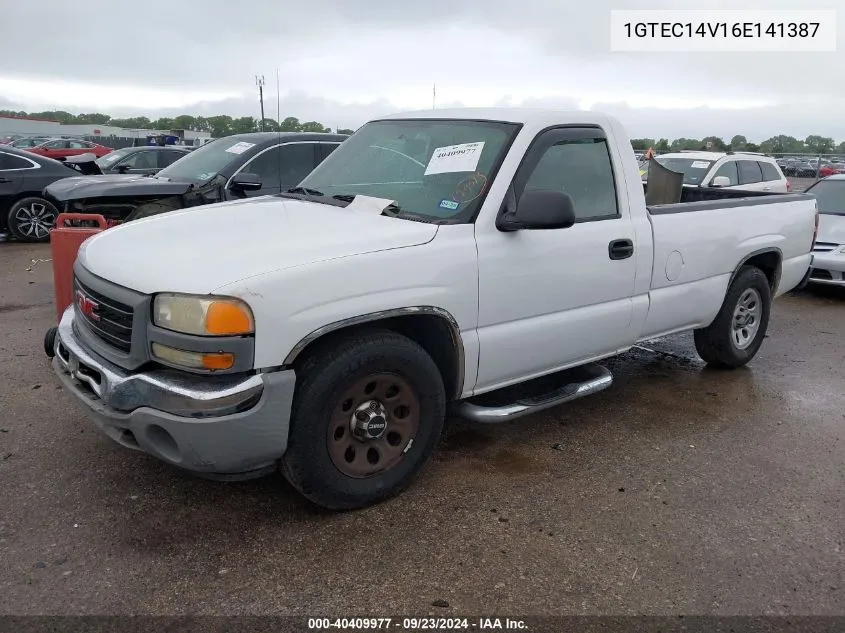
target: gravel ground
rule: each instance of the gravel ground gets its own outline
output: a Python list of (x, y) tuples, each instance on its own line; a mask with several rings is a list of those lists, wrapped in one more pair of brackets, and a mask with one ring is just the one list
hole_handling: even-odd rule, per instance
[(354, 513), (332, 514), (310, 507), (276, 475), (246, 483), (218, 483), (191, 478), (149, 457), (122, 448), (98, 433), (58, 387), (42, 348), (43, 333), (55, 321), (51, 268), (48, 245), (0, 244), (0, 406), (0, 613), (11, 614), (499, 614), (845, 614), (845, 409), (841, 392), (845, 373), (845, 292), (810, 291), (777, 299), (768, 339), (751, 366), (731, 373), (703, 369), (687, 335), (653, 342), (612, 361), (616, 384), (604, 393), (508, 424), (487, 429), (452, 420), (435, 458), (405, 495), (379, 506)]

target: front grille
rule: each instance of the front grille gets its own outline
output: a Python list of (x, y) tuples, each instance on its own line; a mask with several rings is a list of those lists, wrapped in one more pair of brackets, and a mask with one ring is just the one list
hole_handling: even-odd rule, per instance
[(840, 246), (836, 243), (820, 242), (816, 242), (813, 249), (813, 252), (822, 253), (830, 252), (834, 250)]
[[(133, 308), (94, 291), (75, 279), (75, 290), (83, 295), (83, 300), (77, 293), (75, 313), (96, 336), (108, 344), (125, 352), (130, 352), (131, 344), (133, 320)], [(89, 309), (85, 309), (81, 304), (85, 303), (84, 298), (90, 299)]]

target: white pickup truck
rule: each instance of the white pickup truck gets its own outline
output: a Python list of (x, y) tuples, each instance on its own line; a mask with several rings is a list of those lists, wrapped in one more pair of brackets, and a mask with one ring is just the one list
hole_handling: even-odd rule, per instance
[(797, 286), (809, 269), (818, 218), (815, 199), (803, 194), (759, 195), (707, 189), (712, 199), (647, 208), (637, 164), (626, 132), (617, 120), (594, 113), (462, 108), (392, 116), (366, 123), (289, 193), (188, 209), (111, 228), (85, 241), (75, 264), (76, 303), (63, 314), (55, 340), (53, 365), (62, 383), (107, 435), (122, 444), (208, 478), (247, 478), (280, 468), (295, 488), (318, 505), (337, 510), (362, 507), (390, 497), (406, 487), (435, 449), (448, 412), (482, 423), (504, 421), (607, 388), (613, 377), (597, 361), (623, 352), (642, 340), (692, 329), (698, 353), (710, 364), (734, 369), (751, 361), (764, 339), (773, 298)]

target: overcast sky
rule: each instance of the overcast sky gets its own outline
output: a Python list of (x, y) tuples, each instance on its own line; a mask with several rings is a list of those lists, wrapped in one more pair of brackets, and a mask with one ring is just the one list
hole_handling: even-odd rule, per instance
[[(756, 142), (781, 132), (801, 137), (814, 133), (845, 140), (845, 7), (840, 0), (814, 0), (812, 9), (839, 8), (837, 53), (610, 53), (610, 9), (655, 9), (685, 6), (676, 0), (287, 0), (283, 3), (272, 0), (31, 0), (4, 2), (0, 56), (0, 109), (94, 111), (117, 115), (227, 114), (260, 116), (255, 75), (265, 75), (265, 115), (276, 118), (276, 68), (281, 82), (281, 115), (319, 121), (330, 127), (356, 127), (372, 117), (396, 111), (432, 107), (432, 84), (437, 83), (437, 106), (521, 105), (597, 109), (620, 117), (632, 136), (666, 137), (744, 134)], [(799, 0), (712, 0), (690, 8), (801, 9)]]

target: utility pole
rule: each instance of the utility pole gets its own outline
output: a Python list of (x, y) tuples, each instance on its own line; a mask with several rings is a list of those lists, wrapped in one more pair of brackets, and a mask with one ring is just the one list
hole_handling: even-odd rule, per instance
[(256, 75), (255, 78), (255, 82), (259, 89), (260, 102), (261, 112), (261, 131), (264, 132), (265, 130), (265, 117), (264, 112), (263, 91), (263, 87), (265, 83), (264, 75), (260, 76)]

